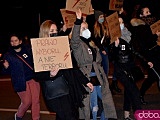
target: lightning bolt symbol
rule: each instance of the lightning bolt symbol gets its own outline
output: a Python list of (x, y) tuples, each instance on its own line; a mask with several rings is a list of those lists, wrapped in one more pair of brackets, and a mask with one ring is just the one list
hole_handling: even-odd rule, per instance
[(64, 55), (64, 62), (66, 60), (69, 55), (68, 52)]
[[(74, 8), (76, 5), (76, 3), (77, 5), (80, 0), (77, 0), (75, 4), (74, 4), (72, 8)], [(84, 1), (86, 2), (88, 0)]]
[(115, 1), (113, 0), (111, 4), (112, 8), (114, 8), (114, 5)]
[(73, 9), (80, 0), (76, 0), (78, 1), (72, 6), (74, 7), (72, 7)]

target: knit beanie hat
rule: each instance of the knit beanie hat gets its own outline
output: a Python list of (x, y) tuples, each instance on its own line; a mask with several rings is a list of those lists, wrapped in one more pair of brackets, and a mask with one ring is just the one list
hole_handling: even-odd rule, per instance
[(104, 13), (98, 10), (96, 10), (94, 11), (95, 19), (96, 21), (99, 17), (99, 16), (104, 14)]

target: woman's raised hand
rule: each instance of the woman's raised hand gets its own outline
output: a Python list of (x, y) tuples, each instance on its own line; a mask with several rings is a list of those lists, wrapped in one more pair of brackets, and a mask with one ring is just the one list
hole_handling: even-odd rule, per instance
[(79, 8), (76, 12), (77, 19), (81, 19), (82, 15), (82, 13), (80, 9)]

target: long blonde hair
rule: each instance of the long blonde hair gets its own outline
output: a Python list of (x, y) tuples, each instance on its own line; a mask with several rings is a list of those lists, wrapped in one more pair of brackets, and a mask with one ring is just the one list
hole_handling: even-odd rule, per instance
[(47, 20), (45, 21), (41, 24), (39, 34), (39, 38), (48, 37), (49, 37), (49, 33), (51, 25), (54, 24), (56, 25), (56, 23), (51, 20)]

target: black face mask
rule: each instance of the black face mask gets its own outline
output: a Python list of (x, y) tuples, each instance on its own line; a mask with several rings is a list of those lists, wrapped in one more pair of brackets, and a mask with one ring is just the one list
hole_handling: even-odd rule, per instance
[(22, 44), (20, 44), (16, 46), (11, 46), (12, 49), (17, 49), (21, 48)]
[(143, 17), (142, 18), (142, 19), (146, 24), (151, 25), (156, 22), (156, 18), (154, 16), (150, 15), (147, 16)]
[(50, 37), (54, 37), (58, 36), (58, 33), (52, 33), (51, 32)]

